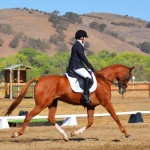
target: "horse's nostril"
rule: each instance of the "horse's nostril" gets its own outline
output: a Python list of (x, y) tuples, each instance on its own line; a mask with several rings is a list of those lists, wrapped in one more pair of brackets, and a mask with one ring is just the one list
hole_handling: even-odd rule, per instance
[(117, 91), (121, 94), (124, 94), (126, 91), (126, 89), (121, 88)]

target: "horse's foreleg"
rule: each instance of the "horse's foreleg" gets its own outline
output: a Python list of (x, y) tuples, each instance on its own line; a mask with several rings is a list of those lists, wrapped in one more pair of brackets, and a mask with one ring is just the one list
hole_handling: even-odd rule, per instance
[(65, 131), (56, 123), (55, 122), (55, 127), (59, 132), (59, 133), (63, 135), (63, 139), (66, 141), (69, 141), (69, 139)]
[(110, 114), (114, 120), (115, 120), (119, 127), (121, 132), (124, 133), (126, 138), (130, 136), (130, 135), (123, 126), (118, 117), (116, 113), (115, 112), (115, 111), (111, 102), (108, 102), (104, 105), (103, 105), (107, 110)]
[(74, 136), (82, 133), (87, 129), (92, 126), (93, 122), (94, 111), (95, 107), (90, 108), (92, 107), (88, 108), (87, 109), (87, 113), (88, 117), (87, 115), (88, 121), (88, 122), (86, 126), (81, 128), (77, 130), (72, 132), (71, 135), (72, 136)]
[(26, 115), (25, 119), (21, 128), (18, 132), (13, 133), (11, 137), (13, 138), (19, 136), (23, 134), (26, 127), (29, 123), (32, 118), (36, 115), (40, 113), (45, 107), (43, 108), (44, 107), (35, 106), (35, 107), (31, 112)]
[(55, 127), (59, 132), (59, 133), (63, 135), (63, 139), (66, 141), (70, 140), (69, 139), (67, 135), (63, 129), (57, 124), (55, 120), (55, 116), (57, 108), (57, 100), (55, 100), (49, 108), (48, 120), (51, 124), (55, 126)]

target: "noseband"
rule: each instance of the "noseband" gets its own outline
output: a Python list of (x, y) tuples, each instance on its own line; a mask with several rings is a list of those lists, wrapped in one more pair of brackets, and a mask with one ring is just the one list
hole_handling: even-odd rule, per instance
[(124, 80), (121, 82), (119, 80), (117, 84), (119, 88), (122, 87), (127, 88), (127, 86), (126, 82), (129, 81), (130, 77), (131, 71), (128, 69), (125, 76)]

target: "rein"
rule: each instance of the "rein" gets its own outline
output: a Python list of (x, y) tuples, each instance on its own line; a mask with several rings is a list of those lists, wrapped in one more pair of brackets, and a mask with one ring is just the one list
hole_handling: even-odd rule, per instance
[(127, 70), (124, 80), (124, 82), (119, 82), (119, 80), (117, 84), (116, 82), (109, 79), (105, 77), (101, 74), (99, 73), (95, 73), (102, 77), (106, 80), (110, 82), (114, 85), (119, 86), (123, 86), (121, 85), (127, 86), (125, 83), (126, 79), (128, 81), (130, 79), (129, 72), (132, 72), (129, 70)]
[[(101, 74), (99, 73), (95, 73), (102, 77), (106, 80), (110, 82), (114, 85), (118, 86), (119, 88), (119, 85), (123, 84), (121, 83), (116, 83), (116, 82), (109, 79), (105, 77)], [(122, 98), (123, 100), (124, 96), (122, 93)]]
[(99, 73), (95, 73), (102, 77), (106, 80), (110, 82), (114, 85), (118, 86), (119, 84), (114, 81), (111, 80), (107, 78), (101, 74)]

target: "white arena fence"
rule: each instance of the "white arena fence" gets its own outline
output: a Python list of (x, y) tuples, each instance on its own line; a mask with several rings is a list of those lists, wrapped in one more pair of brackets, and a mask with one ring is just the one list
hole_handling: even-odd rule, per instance
[[(77, 118), (86, 117), (87, 117), (87, 114), (71, 114), (67, 115), (57, 115), (56, 114), (55, 119), (63, 119), (62, 125), (60, 126), (73, 126), (78, 125), (77, 120)], [(8, 121), (11, 120), (11, 121), (14, 120), (18, 120), (25, 119), (25, 116), (6, 116), (4, 117), (0, 117), (0, 129), (4, 129), (9, 128), (9, 126)], [(120, 115), (130, 115), (139, 113), (144, 114), (150, 114), (150, 111), (131, 111), (127, 112), (119, 112), (115, 113), (119, 116)], [(110, 114), (108, 113), (102, 113), (100, 114), (94, 114), (94, 117), (103, 117), (110, 116)], [(47, 116), (42, 116), (38, 115), (38, 116), (33, 117), (33, 119), (46, 119), (49, 117)]]

